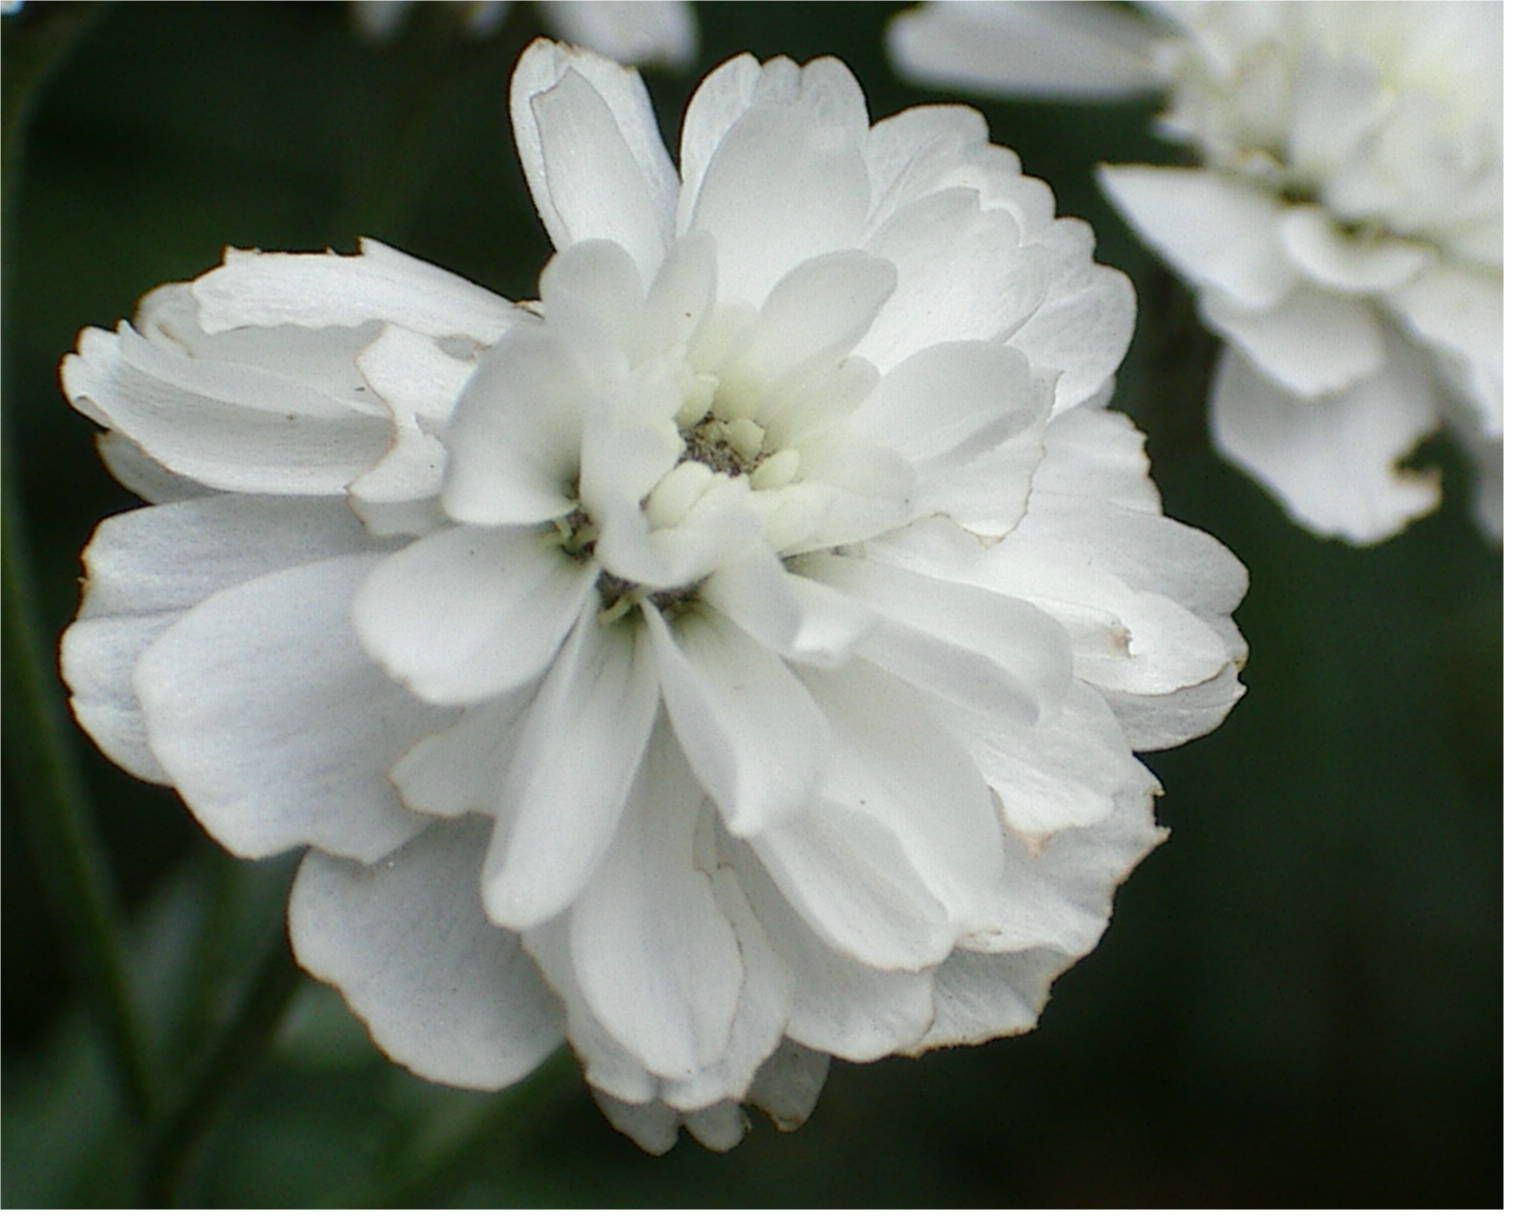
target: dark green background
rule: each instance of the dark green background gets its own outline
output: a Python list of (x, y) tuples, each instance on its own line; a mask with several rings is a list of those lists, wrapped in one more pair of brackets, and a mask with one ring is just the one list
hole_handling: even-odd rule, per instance
[[(778, 1136), (760, 1116), (742, 1147), (722, 1157), (686, 1141), (662, 1160), (644, 1156), (602, 1121), (572, 1069), (495, 1098), (423, 1085), (382, 1059), (326, 989), (305, 982), (268, 1058), (255, 1062), (208, 1134), (181, 1198), (204, 1205), (314, 1205), (351, 1202), (646, 1206), (1497, 1205), (1501, 1187), (1501, 556), (1476, 534), (1465, 508), (1465, 475), (1449, 446), (1422, 455), (1446, 468), (1448, 508), (1388, 544), (1362, 551), (1310, 538), (1208, 448), (1201, 400), (1213, 344), (1193, 327), (1190, 300), (1129, 237), (1091, 184), (1093, 162), (1176, 159), (1145, 133), (1150, 110), (980, 102), (1001, 141), (1100, 233), (1099, 257), (1130, 272), (1143, 301), (1118, 403), (1144, 427), (1169, 513), (1221, 537), (1251, 568), (1253, 589), (1237, 616), (1252, 646), (1248, 695), (1213, 736), (1149, 760), (1168, 788), (1158, 813), (1174, 834), (1122, 889), (1105, 943), (1058, 984), (1039, 1032), (999, 1044), (834, 1070), (813, 1119), (797, 1134)], [(548, 249), (516, 170), (504, 102), (509, 69), (539, 18), (518, 4), (501, 34), (481, 44), (456, 38), (444, 13), (429, 6), (389, 46), (360, 43), (343, 4), (34, 4), (3, 22), (7, 105), (5, 413), (9, 519), (23, 534), (7, 558), (30, 563), (49, 648), (76, 606), (79, 553), (98, 517), (131, 506), (91, 453), (91, 426), (61, 400), (54, 369), (83, 325), (113, 325), (147, 289), (209, 269), (225, 245), (344, 250), (368, 233), (512, 296), (529, 296)], [(124, 1119), (44, 888), (57, 865), (32, 707), (16, 695), (14, 651), (7, 656), (4, 851), (4, 1204), (129, 1203), (144, 1126)], [(289, 862), (235, 863), (208, 841), (172, 794), (124, 777), (73, 731), (67, 741), (130, 924), (162, 1082), (172, 1090), (209, 1043), (280, 922)], [(732, 53), (840, 54), (860, 77), (877, 117), (928, 98), (893, 77), (881, 51), (888, 4), (702, 4), (698, 71), (651, 78), (668, 133), (699, 75)]]

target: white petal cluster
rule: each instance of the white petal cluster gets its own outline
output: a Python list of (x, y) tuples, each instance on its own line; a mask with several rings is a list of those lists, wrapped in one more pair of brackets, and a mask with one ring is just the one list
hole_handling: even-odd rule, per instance
[(525, 307), (370, 241), (354, 256), (231, 252), (217, 270), (145, 297), (134, 324), (84, 332), (62, 375), (72, 404), (106, 428), (101, 448), (118, 478), (156, 504), (104, 522), (89, 547), (87, 594), (62, 650), (77, 716), (109, 756), (141, 778), (173, 785), (212, 836), (242, 856), (308, 847), (290, 902), (290, 935), (304, 967), (339, 987), (386, 1053), (424, 1077), (473, 1088), (517, 1081), (567, 1038), (612, 1122), (652, 1151), (670, 1147), (681, 1124), (716, 1149), (742, 1137), (744, 1099), (794, 1127), (812, 1108), (831, 1055), (858, 1061), (1020, 1032), (1033, 1026), (1052, 979), (1100, 938), (1116, 884), (1162, 836), (1151, 816), (1156, 782), (1131, 752), (1174, 745), (1215, 727), (1235, 701), (1244, 646), (1230, 621), (1246, 572), (1218, 542), (1163, 516), (1134, 428), (1102, 407), (1134, 322), (1128, 281), (1091, 260), (1092, 240), (964, 107), (921, 107), (870, 126), (860, 87), (839, 61), (731, 60), (691, 100), (675, 170), (638, 76), (593, 54), (539, 41), (521, 58), (510, 102), (525, 175), (557, 251)]
[[(950, 59), (969, 28), (995, 21), (1019, 37), (996, 82), (1005, 91), (1047, 92), (1039, 78), (1021, 67), (1041, 44), (1057, 45), (1074, 65), (1062, 94), (1101, 95), (1100, 79), (1167, 90), (1161, 130), (1196, 149), (1199, 168), (1106, 167), (1101, 182), (1127, 219), (1196, 288), (1201, 316), (1226, 342), (1211, 393), (1213, 431), (1218, 447), (1275, 493), (1295, 518), (1315, 532), (1360, 544), (1380, 541), (1438, 505), (1438, 478), (1400, 466), (1422, 440), (1444, 425), (1462, 442), (1479, 477), (1475, 514), (1490, 536), (1502, 536), (1502, 10), (1497, 3), (1279, 3), (1250, 1), (1153, 5), (1142, 46), (1135, 15), (1088, 5), (934, 5), (896, 25), (892, 38), (900, 61), (925, 77), (967, 81)], [(971, 82), (982, 88), (990, 76), (985, 68)]]
[[(545, 27), (557, 37), (626, 63), (682, 69), (689, 67), (697, 51), (698, 34), (692, 6), (685, 0), (536, 0)], [(415, 0), (352, 0), (351, 10), (354, 24), (366, 37), (382, 41), (394, 37), (412, 9)], [(466, 33), (483, 38), (497, 31), (509, 14), (511, 0), (443, 0), (456, 11)]]

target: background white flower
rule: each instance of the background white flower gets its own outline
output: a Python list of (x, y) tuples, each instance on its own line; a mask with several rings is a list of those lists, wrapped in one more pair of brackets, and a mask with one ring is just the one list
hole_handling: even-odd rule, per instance
[[(690, 66), (697, 51), (698, 33), (692, 6), (684, 0), (536, 0), (544, 23), (554, 36), (626, 63), (648, 66), (661, 65), (681, 70)], [(366, 36), (381, 40), (394, 36), (413, 8), (413, 0), (353, 0), (353, 21)], [(446, 0), (459, 13), (463, 26), (470, 33), (481, 38), (496, 31), (508, 15), (511, 0)]]
[(62, 651), (77, 716), (109, 756), (141, 778), (174, 785), (211, 835), (243, 856), (310, 846), (290, 900), (290, 933), (305, 968), (338, 986), (388, 1054), (426, 1078), (483, 1089), (518, 1081), (567, 1036), (611, 1121), (650, 1150), (670, 1147), (681, 1123), (712, 1148), (740, 1140), (746, 1099), (793, 1127), (812, 1109), (830, 1055), (861, 1061), (1020, 1032), (1033, 1026), (1053, 977), (1098, 941), (1118, 882), (1162, 836), (1150, 816), (1156, 781), (1132, 755), (1208, 732), (1235, 702), (1244, 647), (1230, 619), (1246, 574), (1223, 546), (1163, 516), (1135, 430), (1103, 407), (1134, 321), (1129, 283), (1091, 261), (1092, 239), (963, 107), (922, 107), (870, 126), (860, 88), (840, 62), (734, 59), (707, 78), (689, 105), (675, 171), (638, 76), (593, 54), (538, 41), (516, 69), (510, 107), (527, 180), (557, 252), (525, 308), (371, 241), (355, 256), (229, 252), (221, 268), (145, 297), (134, 324), (84, 332), (62, 371), (69, 400), (107, 430), (101, 448), (117, 477), (156, 505), (104, 522), (89, 548), (87, 595)]
[(1197, 289), (1200, 314), (1227, 342), (1211, 391), (1213, 434), (1220, 449), (1274, 492), (1298, 521), (1319, 533), (1361, 544), (1379, 541), (1438, 504), (1437, 477), (1400, 467), (1420, 441), (1443, 425), (1460, 440), (1478, 477), (1475, 516), (1490, 535), (1502, 537), (1502, 9), (1494, 3), (1200, 3), (1145, 6), (1152, 18), (1098, 4), (932, 3), (901, 17), (889, 31), (896, 62), (914, 77), (1012, 93), (1091, 97), (1163, 89), (1167, 96), (1160, 130), (1196, 149), (1202, 168), (1106, 167), (1101, 182), (1127, 219)]

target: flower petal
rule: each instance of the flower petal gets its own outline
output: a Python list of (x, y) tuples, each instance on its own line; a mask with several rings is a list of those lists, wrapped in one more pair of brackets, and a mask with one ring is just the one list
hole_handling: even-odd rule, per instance
[(701, 1110), (726, 1099), (739, 1100), (745, 1097), (764, 1062), (779, 1048), (792, 1008), (794, 985), (793, 974), (758, 920), (731, 866), (722, 863), (711, 876), (714, 894), (721, 911), (735, 933), (741, 957), (742, 979), (730, 1040), (718, 1060), (687, 1079), (665, 1082), (660, 1092), (665, 1101), (683, 1111)]
[(1058, 414), (1072, 407), (1092, 403), (1107, 387), (1129, 346), (1135, 326), (1135, 292), (1124, 273), (1092, 262), (1093, 231), (1081, 221), (1059, 218), (1038, 238), (1039, 248), (1047, 253), (1048, 283), (1044, 302), (1010, 338), (1011, 345), (1026, 355), (1037, 369), (1057, 373), (1053, 410)]
[(972, 926), (979, 916), (978, 903), (999, 877), (1001, 866), (1000, 829), (987, 782), (959, 739), (933, 715), (933, 701), (915, 699), (898, 679), (861, 662), (839, 670), (810, 674), (807, 681), (832, 730), (832, 760), (819, 792), (823, 801), (846, 808), (887, 828), (901, 842), (912, 868), (961, 929)]
[(689, 223), (710, 165), (723, 140), (744, 115), (756, 108), (794, 108), (812, 115), (816, 125), (863, 132), (867, 126), (866, 101), (855, 78), (842, 62), (832, 57), (817, 58), (801, 66), (782, 56), (759, 64), (750, 54), (737, 56), (720, 65), (703, 80), (688, 104), (681, 134), (680, 167), (683, 182), (678, 211), (678, 232), (685, 233), (700, 226)]
[(556, 333), (544, 327), (519, 328), (482, 356), (459, 401), (446, 436), (449, 459), (441, 502), (455, 521), (479, 525), (530, 524), (569, 514), (575, 506), (584, 407), (592, 395), (591, 383)]
[(695, 775), (718, 806), (732, 834), (746, 837), (796, 814), (813, 791), (828, 754), (828, 733), (823, 714), (787, 665), (716, 612), (688, 612), (679, 617), (671, 631), (660, 612), (645, 602), (642, 609), (655, 647), (664, 700), (675, 731)]
[(1243, 309), (1212, 293), (1200, 298), (1200, 312), (1206, 321), (1245, 353), (1252, 364), (1285, 391), (1305, 398), (1339, 392), (1382, 368), (1386, 347), (1381, 327), (1369, 304), (1352, 298), (1301, 286), (1271, 310), (1259, 313)]
[(408, 808), (442, 817), (453, 817), (468, 813), (492, 814), (499, 797), (507, 770), (519, 744), (521, 724), (538, 687), (530, 683), (468, 709), (451, 726), (420, 739), (391, 768), (390, 777)]
[(1278, 303), (1295, 284), (1297, 276), (1284, 255), (1277, 236), (1284, 205), (1259, 187), (1206, 170), (1129, 165), (1100, 167), (1097, 177), (1125, 219), (1185, 277), (1203, 286), (1219, 288), (1240, 305), (1250, 309), (1266, 309)]
[(895, 17), (888, 28), (888, 46), (894, 62), (905, 77), (969, 90), (1071, 100), (1106, 100), (1154, 92), (1163, 84), (1150, 55), (1161, 29), (1130, 11), (1111, 6), (1038, 0), (1035, 4), (1008, 0), (977, 0), (971, 3), (944, 1), (920, 5)]
[(207, 496), (115, 516), (100, 524), (85, 552), (86, 582), (78, 619), (62, 637), (61, 671), (71, 690), (73, 714), (110, 759), (140, 778), (162, 784), (170, 780), (152, 753), (132, 679), (139, 657), (181, 614), (215, 592), (278, 569), (375, 548), (359, 523), (340, 503), (286, 498)]
[(359, 412), (309, 386), (271, 371), (250, 366), (196, 360), (145, 339), (123, 322), (114, 333), (91, 329), (81, 333), (78, 353), (64, 358), (61, 373), (65, 395), (85, 414), (123, 432), (150, 457), (175, 474), (224, 490), (290, 495), (341, 494), (349, 482), (378, 462), (390, 446), (391, 427), (387, 419)]
[(589, 238), (606, 238), (623, 246), (650, 280), (671, 242), (678, 178), (662, 141), (646, 90), (637, 73), (591, 52), (538, 39), (523, 53), (511, 81), (510, 107), (517, 147), (530, 191), (554, 245), (560, 249)]
[(829, 1057), (797, 1042), (786, 1040), (763, 1065), (747, 1094), (747, 1101), (767, 1112), (778, 1129), (786, 1132), (795, 1130), (807, 1120), (817, 1101), (829, 1069)]
[(798, 264), (776, 283), (761, 306), (750, 346), (741, 354), (737, 369), (722, 373), (724, 377), (756, 374), (774, 381), (800, 368), (821, 362), (834, 363), (852, 351), (894, 292), (897, 281), (896, 269), (889, 262), (852, 249), (821, 255)]
[(657, 677), (649, 643), (642, 634), (622, 624), (603, 629), (597, 622), (598, 605), (587, 604), (523, 721), (511, 764), (492, 806), (498, 822), (483, 869), (483, 902), (491, 920), (506, 927), (523, 928), (551, 919), (575, 899), (598, 866), (613, 839), (649, 738), (658, 706)]
[(702, 597), (758, 642), (790, 660), (829, 668), (848, 660), (858, 643), (877, 621), (876, 614), (852, 598), (837, 593), (827, 585), (787, 570), (766, 548), (753, 547), (714, 572), (702, 586)]
[(588, 5), (574, 0), (545, 0), (541, 5), (550, 27), (562, 40), (586, 47), (621, 63), (653, 65), (662, 64), (679, 71), (690, 66), (696, 52), (698, 37), (692, 7), (683, 0), (602, 0)]
[(186, 614), (145, 652), (134, 676), (153, 752), (205, 829), (240, 856), (266, 856), (303, 844), (370, 863), (400, 846), (425, 826), (427, 821), (403, 807), (386, 772), (410, 741), (445, 724), (445, 715), (422, 704), (386, 676), (362, 651), (350, 625), (352, 598), (383, 556), (360, 555), (321, 560), (262, 576), (214, 594)]
[(1426, 266), (1433, 255), (1431, 247), (1388, 238), (1353, 239), (1343, 232), (1324, 209), (1317, 206), (1295, 206), (1285, 211), (1279, 229), (1281, 243), (1296, 266), (1318, 284), (1348, 294), (1372, 294), (1399, 287)]
[(398, 680), (432, 703), (469, 704), (529, 682), (546, 668), (575, 621), (598, 573), (593, 564), (578, 564), (563, 553), (557, 532), (505, 527), (497, 529), (458, 526), (422, 538), (378, 565), (358, 593), (351, 615), (365, 647)]
[(1033, 378), (1026, 358), (1012, 348), (981, 342), (944, 342), (925, 349), (897, 364), (851, 418), (852, 426), (903, 455), (916, 466), (959, 467), (965, 458), (994, 445), (1044, 419), (1049, 402), (1048, 386)]
[(1026, 603), (972, 585), (936, 579), (882, 563), (829, 556), (812, 558), (804, 567), (809, 575), (871, 607), (884, 621), (859, 647), (860, 654), (897, 676), (945, 698), (987, 710), (1020, 723), (1033, 723), (1045, 708), (1057, 706), (1071, 678), (1071, 655), (1066, 635), (1053, 619)]
[(470, 882), (484, 844), (484, 825), (471, 821), (436, 825), (372, 868), (311, 851), (302, 863), (290, 897), (289, 929), (296, 956), (305, 970), (337, 987), (385, 1052), (421, 1077), (464, 1088), (502, 1089), (532, 1072), (563, 1040), (562, 1009), (515, 935), (493, 926), (484, 917)]
[[(785, 104), (756, 104), (738, 118), (720, 140), (699, 183), (687, 230), (708, 230), (717, 242), (721, 297), (761, 304), (783, 272), (816, 255), (857, 246), (869, 204), (869, 185), (860, 150), (865, 127), (865, 110), (859, 116), (847, 102), (857, 85), (839, 64), (826, 73), (830, 83), (845, 73), (850, 89), (838, 89), (835, 83), (801, 91), (798, 100)], [(753, 184), (761, 184), (761, 193), (754, 197)]]
[(1468, 397), (1479, 409), (1484, 435), (1501, 435), (1503, 418), (1503, 319), (1501, 275), (1443, 264), (1430, 269), (1389, 298), (1389, 305), (1411, 331), (1438, 353), (1450, 354), (1454, 362), (1462, 363), (1462, 381), (1469, 389)]
[(172, 472), (148, 456), (141, 448), (120, 432), (108, 431), (95, 435), (96, 447), (103, 463), (116, 481), (151, 505), (176, 501), (208, 494), (213, 490), (196, 481)]
[(1020, 227), (1008, 210), (984, 210), (977, 193), (964, 187), (935, 192), (898, 210), (867, 240), (867, 250), (897, 266), (900, 286), (856, 352), (886, 371), (903, 358), (938, 343), (965, 340), (1001, 341), (1031, 316), (1046, 294), (1046, 265), (1037, 248), (1024, 246)]
[[(871, 1061), (913, 1044), (932, 1022), (930, 972), (877, 970), (822, 940), (814, 926), (777, 890), (770, 875), (745, 842), (729, 845), (729, 854), (746, 894), (772, 943), (778, 945), (795, 980), (795, 991), (788, 1026), (788, 1037), (808, 1048), (857, 1062)], [(756, 1102), (762, 1073), (749, 1096)]]
[(847, 806), (816, 798), (804, 812), (751, 837), (752, 847), (783, 896), (832, 950), (878, 971), (917, 970), (940, 961), (949, 953), (957, 931), (947, 910), (917, 872), (904, 842), (880, 821)]
[(271, 253), (227, 248), (222, 266), (197, 278), (191, 288), (199, 307), (199, 323), (209, 335), (244, 327), (351, 327), (380, 319), (435, 338), (463, 336), (488, 345), (531, 316), (511, 302), (458, 276), (370, 239), (361, 239), (358, 255)]
[(1436, 475), (1403, 469), (1400, 464), (1438, 424), (1433, 392), (1418, 366), (1395, 356), (1378, 373), (1337, 394), (1309, 400), (1297, 398), (1257, 373), (1240, 353), (1227, 349), (1220, 358), (1211, 395), (1213, 432), (1216, 446), (1277, 496), (1292, 517), (1313, 531), (1362, 545), (1382, 540), (1436, 507), (1441, 496)]
[(651, 747), (614, 844), (595, 877), (571, 910), (570, 934), (575, 973), (597, 1021), (655, 1075), (675, 1079), (685, 1078), (719, 1060), (730, 1040), (743, 978), (741, 953), (734, 933), (715, 900), (709, 875), (695, 866), (693, 840), (703, 796), (666, 731)]

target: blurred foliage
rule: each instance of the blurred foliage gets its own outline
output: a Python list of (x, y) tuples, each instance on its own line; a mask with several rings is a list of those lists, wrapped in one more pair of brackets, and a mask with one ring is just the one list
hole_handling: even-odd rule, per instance
[[(1094, 162), (1177, 158), (1147, 133), (1149, 109), (1006, 104), (970, 99), (1069, 213), (1094, 223), (1101, 258), (1133, 276), (1144, 310), (1116, 404), (1143, 425), (1169, 513), (1219, 536), (1249, 564), (1254, 586), (1238, 617), (1252, 647), (1248, 696), (1213, 736), (1151, 760), (1168, 789), (1158, 813), (1175, 833), (1123, 888), (1106, 942), (1058, 985), (1039, 1032), (1015, 1040), (867, 1066), (837, 1065), (811, 1123), (783, 1137), (759, 1119), (745, 1145), (721, 1157), (686, 1142), (664, 1159), (647, 1158), (602, 1121), (565, 1054), (520, 1088), (492, 1097), (426, 1085), (383, 1060), (332, 992), (306, 979), (265, 1057), (246, 1044), (242, 1087), (228, 1077), (183, 1148), (179, 1200), (208, 1207), (361, 1204), (713, 1206), (1496, 1206), (1500, 1200), (1501, 560), (1473, 531), (1457, 454), (1439, 445), (1424, 456), (1446, 468), (1447, 509), (1382, 547), (1360, 551), (1310, 538), (1208, 447), (1202, 401), (1214, 344), (1195, 327), (1189, 298), (1137, 245), (1096, 193)], [(55, 368), (83, 325), (112, 325), (150, 287), (209, 269), (225, 245), (346, 250), (368, 233), (512, 296), (529, 296), (548, 249), (514, 164), (504, 98), (509, 69), (539, 18), (524, 4), (485, 42), (460, 39), (444, 6), (422, 5), (392, 43), (362, 43), (343, 4), (31, 4), (3, 21), (7, 122), (5, 399), (9, 524), (24, 533), (43, 637), (55, 640), (76, 607), (79, 552), (98, 518), (132, 505), (93, 456), (90, 426), (60, 399)], [(4, 850), (4, 1204), (114, 1205), (167, 1192), (143, 1167), (144, 1126), (126, 1117), (93, 1015), (67, 970), (66, 922), (43, 884), (58, 866), (36, 826), (55, 814), (28, 778), (37, 762), (12, 682), (17, 658), (7, 657)], [(279, 939), (290, 861), (234, 862), (208, 841), (173, 795), (121, 775), (69, 731), (112, 885), (128, 912), (135, 984), (165, 1096), (182, 1098), (209, 1056), (239, 1012), (258, 1012), (257, 963)], [(698, 72), (649, 79), (669, 134), (698, 75), (736, 51), (846, 58), (879, 116), (927, 99), (888, 71), (881, 37), (891, 4), (702, 4)]]

